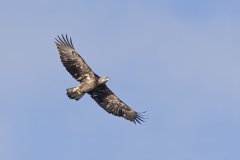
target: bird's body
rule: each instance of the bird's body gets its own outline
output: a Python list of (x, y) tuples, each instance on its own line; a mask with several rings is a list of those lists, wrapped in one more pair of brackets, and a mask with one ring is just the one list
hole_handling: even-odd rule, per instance
[(66, 69), (76, 80), (80, 82), (79, 86), (67, 89), (67, 96), (71, 99), (79, 100), (86, 92), (105, 110), (109, 113), (113, 114), (113, 115), (122, 117), (135, 123), (143, 121), (143, 116), (129, 107), (116, 96), (106, 85), (106, 82), (110, 79), (107, 77), (100, 77), (92, 71), (90, 67), (86, 64), (84, 60), (77, 52), (74, 48), (71, 38), (66, 37), (62, 36), (62, 38), (58, 37), (56, 40), (56, 44), (59, 51), (61, 60)]

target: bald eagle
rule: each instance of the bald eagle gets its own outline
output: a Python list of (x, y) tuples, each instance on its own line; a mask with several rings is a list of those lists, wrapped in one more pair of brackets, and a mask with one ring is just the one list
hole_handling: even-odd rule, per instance
[(144, 121), (144, 116), (140, 113), (137, 112), (132, 109), (122, 101), (107, 87), (106, 82), (110, 79), (107, 77), (101, 77), (94, 73), (90, 67), (86, 63), (82, 57), (78, 54), (73, 45), (71, 37), (70, 36), (70, 40), (66, 34), (66, 36), (62, 36), (55, 39), (56, 46), (59, 52), (61, 61), (66, 69), (79, 83), (81, 84), (75, 87), (67, 89), (67, 96), (71, 99), (78, 100), (86, 93), (90, 95), (104, 110), (116, 116), (122, 117), (126, 119), (135, 123), (140, 123)]

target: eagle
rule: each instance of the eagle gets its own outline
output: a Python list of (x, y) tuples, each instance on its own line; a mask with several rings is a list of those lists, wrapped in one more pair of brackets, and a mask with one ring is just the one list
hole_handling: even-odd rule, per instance
[(71, 99), (77, 100), (77, 101), (87, 93), (95, 100), (97, 104), (103, 108), (107, 112), (116, 116), (122, 117), (130, 121), (136, 123), (134, 124), (144, 122), (145, 116), (142, 114), (146, 112), (139, 113), (135, 111), (127, 105), (121, 100), (107, 87), (106, 83), (110, 79), (107, 77), (101, 77), (96, 74), (92, 70), (74, 48), (71, 37), (66, 36), (62, 35), (63, 37), (57, 36), (55, 43), (59, 52), (61, 61), (66, 69), (72, 76), (74, 78), (80, 83), (78, 86), (67, 89), (67, 96)]

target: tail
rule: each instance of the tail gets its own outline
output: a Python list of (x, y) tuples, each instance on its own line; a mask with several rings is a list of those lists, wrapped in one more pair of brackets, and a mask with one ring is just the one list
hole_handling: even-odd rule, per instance
[(83, 93), (76, 90), (76, 88), (68, 88), (67, 91), (67, 96), (71, 99), (80, 100), (78, 99), (82, 98), (85, 93), (83, 91)]

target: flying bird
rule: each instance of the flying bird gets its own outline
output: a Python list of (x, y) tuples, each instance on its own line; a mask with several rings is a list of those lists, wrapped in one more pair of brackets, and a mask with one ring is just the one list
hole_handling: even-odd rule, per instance
[(66, 69), (72, 76), (74, 78), (80, 83), (78, 86), (67, 89), (67, 96), (71, 99), (78, 100), (86, 94), (86, 93), (90, 95), (98, 104), (100, 106), (106, 111), (116, 116), (122, 117), (130, 121), (135, 123), (139, 123), (144, 122), (144, 116), (140, 113), (135, 111), (118, 98), (107, 86), (106, 83), (109, 79), (108, 77), (101, 77), (96, 74), (92, 70), (74, 48), (71, 37), (61, 35), (63, 36), (55, 39), (56, 46), (59, 52), (61, 61)]

